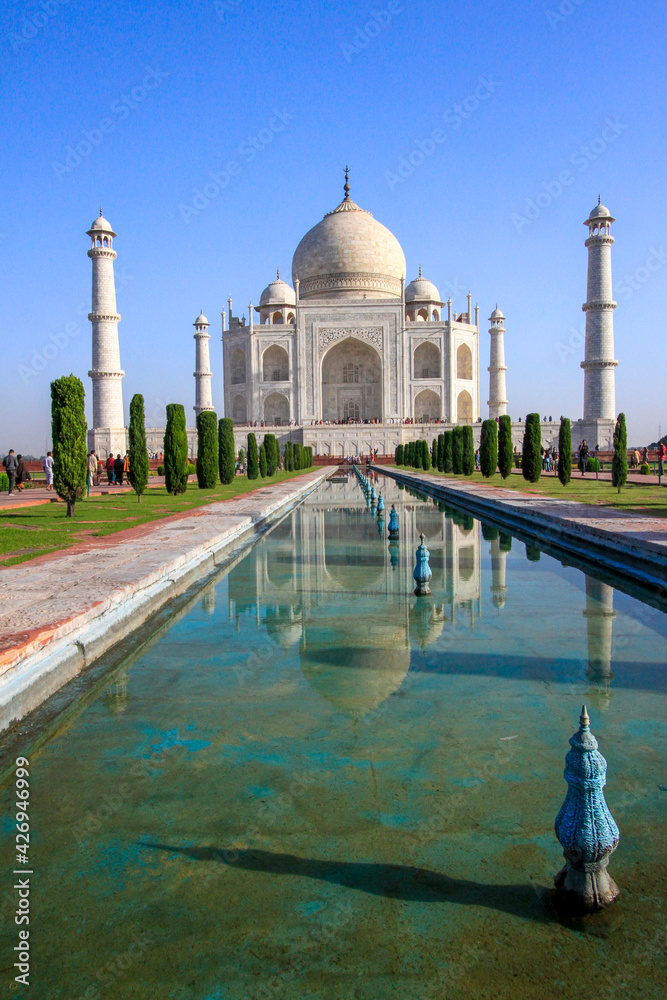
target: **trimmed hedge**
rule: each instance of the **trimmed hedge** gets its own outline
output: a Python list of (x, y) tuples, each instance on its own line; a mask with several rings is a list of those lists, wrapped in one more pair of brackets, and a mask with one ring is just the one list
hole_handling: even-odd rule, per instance
[(437, 468), (439, 472), (444, 472), (444, 445), (445, 437), (444, 433), (440, 433), (437, 438)]
[(58, 379), (51, 383), (51, 394), (52, 432), (54, 472), (53, 484), (56, 492), (67, 504), (67, 518), (73, 515), (76, 500), (84, 497), (88, 457), (87, 452), (87, 432), (84, 407), (85, 392), (81, 380), (72, 374)]
[(221, 418), (218, 423), (218, 468), (220, 481), (224, 484), (229, 484), (233, 481), (235, 473), (235, 449), (233, 429), (233, 422), (231, 418)]
[(463, 472), (463, 426), (456, 426), (452, 432), (452, 470), (454, 474), (461, 475)]
[(625, 413), (620, 413), (615, 426), (614, 435), (614, 454), (612, 462), (612, 483), (620, 494), (621, 487), (626, 484), (628, 472), (627, 451), (627, 433), (625, 417)]
[(140, 503), (142, 494), (146, 489), (149, 473), (149, 460), (146, 442), (145, 427), (144, 400), (142, 394), (135, 394), (130, 403), (129, 448), (129, 464), (128, 479), (136, 494)]
[(398, 466), (402, 466), (404, 463), (404, 448), (403, 444), (399, 444), (396, 448), (395, 453), (395, 464)]
[(216, 485), (218, 478), (218, 451), (217, 428), (217, 415), (212, 411), (204, 411), (197, 414), (196, 420), (198, 445), (197, 450), (196, 471), (199, 489), (211, 489)]
[(166, 409), (167, 413), (167, 420), (163, 447), (164, 455), (165, 483), (167, 492), (173, 495), (178, 495), (185, 492), (187, 488), (188, 472), (188, 448), (185, 413), (183, 404), (168, 404)]
[(445, 431), (443, 437), (443, 473), (453, 473), (453, 431)]
[(540, 479), (542, 468), (542, 457), (540, 452), (541, 444), (541, 432), (540, 417), (538, 413), (530, 413), (526, 416), (522, 455), (522, 470), (523, 476), (528, 482), (535, 483)]
[(496, 471), (498, 459), (497, 425), (495, 419), (487, 419), (482, 423), (480, 446), (480, 468), (482, 475), (486, 478), (492, 477)]
[(251, 431), (247, 437), (247, 476), (248, 480), (256, 480), (259, 476), (259, 462), (256, 435)]
[(558, 465), (557, 472), (559, 480), (564, 487), (571, 481), (572, 463), (572, 447), (571, 424), (569, 418), (562, 417), (560, 422), (558, 453)]
[(475, 470), (475, 453), (473, 429), (471, 425), (467, 424), (462, 427), (463, 433), (463, 474), (467, 476), (472, 475)]
[(506, 414), (499, 416), (498, 429), (498, 466), (501, 476), (505, 479), (510, 476), (513, 465), (513, 451), (511, 421), (511, 417)]
[(264, 440), (259, 448), (259, 453), (258, 457), (259, 463), (259, 474), (262, 479), (267, 477), (267, 465), (266, 444)]

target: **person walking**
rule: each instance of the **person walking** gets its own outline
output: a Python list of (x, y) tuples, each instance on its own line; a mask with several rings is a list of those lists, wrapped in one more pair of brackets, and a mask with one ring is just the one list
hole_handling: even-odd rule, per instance
[(585, 477), (586, 467), (589, 451), (586, 440), (583, 439), (578, 449), (579, 465), (582, 477)]
[(47, 454), (43, 460), (43, 466), (46, 482), (46, 491), (52, 491), (53, 485), (53, 461), (52, 452), (48, 450)]
[(129, 475), (128, 477), (130, 466), (130, 461), (129, 452), (126, 452), (124, 460), (124, 477), (129, 480)]
[(124, 461), (118, 453), (116, 458), (113, 464), (113, 468), (115, 477), (115, 481), (117, 485), (123, 485)]
[(111, 485), (115, 483), (114, 462), (114, 458), (113, 453), (110, 453), (107, 460), (106, 465), (106, 469), (108, 480), (108, 484)]
[(16, 487), (18, 492), (22, 492), (24, 488), (24, 482), (26, 478), (26, 470), (25, 463), (21, 454), (16, 457), (17, 464), (16, 473)]
[(89, 456), (86, 481), (87, 479), (87, 496), (90, 496), (90, 488), (95, 485), (95, 477), (97, 473), (97, 459), (95, 451), (91, 451)]
[(662, 477), (664, 473), (664, 463), (667, 456), (667, 448), (664, 442), (660, 442), (657, 449), (658, 457), (658, 468), (659, 476)]
[(3, 464), (8, 477), (8, 495), (13, 493), (16, 480), (17, 468), (18, 463), (13, 449), (10, 449), (9, 453), (3, 460)]

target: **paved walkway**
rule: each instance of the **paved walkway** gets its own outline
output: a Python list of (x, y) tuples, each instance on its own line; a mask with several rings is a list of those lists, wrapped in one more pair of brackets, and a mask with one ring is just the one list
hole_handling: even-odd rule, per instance
[(462, 480), (448, 479), (432, 474), (398, 470), (377, 466), (377, 471), (423, 486), (482, 516), (522, 529), (540, 540), (554, 542), (577, 552), (579, 556), (595, 560), (667, 593), (667, 518), (625, 512), (616, 508), (605, 507)]
[(333, 471), (322, 469), (227, 500), (76, 545), (66, 550), (38, 557), (26, 563), (0, 569), (0, 730), (32, 709), (182, 590), (214, 569), (237, 538), (300, 499)]
[[(7, 492), (0, 492), (0, 511), (20, 507), (51, 502), (62, 502), (57, 495), (54, 490), (49, 491), (42, 484), (19, 491), (15, 489), (11, 494)], [(127, 482), (123, 486), (109, 485), (104, 483), (99, 486), (91, 488), (91, 496), (132, 493), (132, 488)], [(159, 477), (150, 477), (148, 489), (164, 486), (165, 480), (163, 476)], [(197, 476), (191, 476), (188, 481), (195, 482)]]

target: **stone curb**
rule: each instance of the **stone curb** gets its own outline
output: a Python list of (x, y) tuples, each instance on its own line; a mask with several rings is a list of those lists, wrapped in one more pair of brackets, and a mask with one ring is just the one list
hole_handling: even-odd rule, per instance
[[(251, 542), (257, 530), (266, 527), (319, 486), (332, 471), (328, 468), (265, 489), (279, 489), (278, 498), (272, 502), (268, 501), (255, 516), (234, 513), (234, 500), (247, 501), (248, 494), (192, 511), (185, 517), (176, 515), (180, 531), (184, 520), (198, 518), (197, 527), (206, 523), (200, 518), (222, 513), (231, 523), (222, 530), (212, 522), (210, 536), (143, 576), (102, 596), (84, 611), (40, 629), (32, 636), (25, 635), (26, 641), (6, 649), (0, 656), (0, 733), (22, 719), (119, 641), (143, 624), (148, 617), (196, 582), (204, 583), (207, 577), (235, 556), (235, 543)], [(153, 523), (156, 528), (169, 528), (169, 517)]]

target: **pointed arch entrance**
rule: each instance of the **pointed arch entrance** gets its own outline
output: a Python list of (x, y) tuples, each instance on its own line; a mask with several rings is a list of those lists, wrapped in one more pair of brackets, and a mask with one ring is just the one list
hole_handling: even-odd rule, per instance
[(382, 360), (374, 348), (353, 337), (349, 337), (331, 347), (324, 356), (321, 365), (321, 419), (330, 421), (349, 420), (373, 420), (382, 418)]

